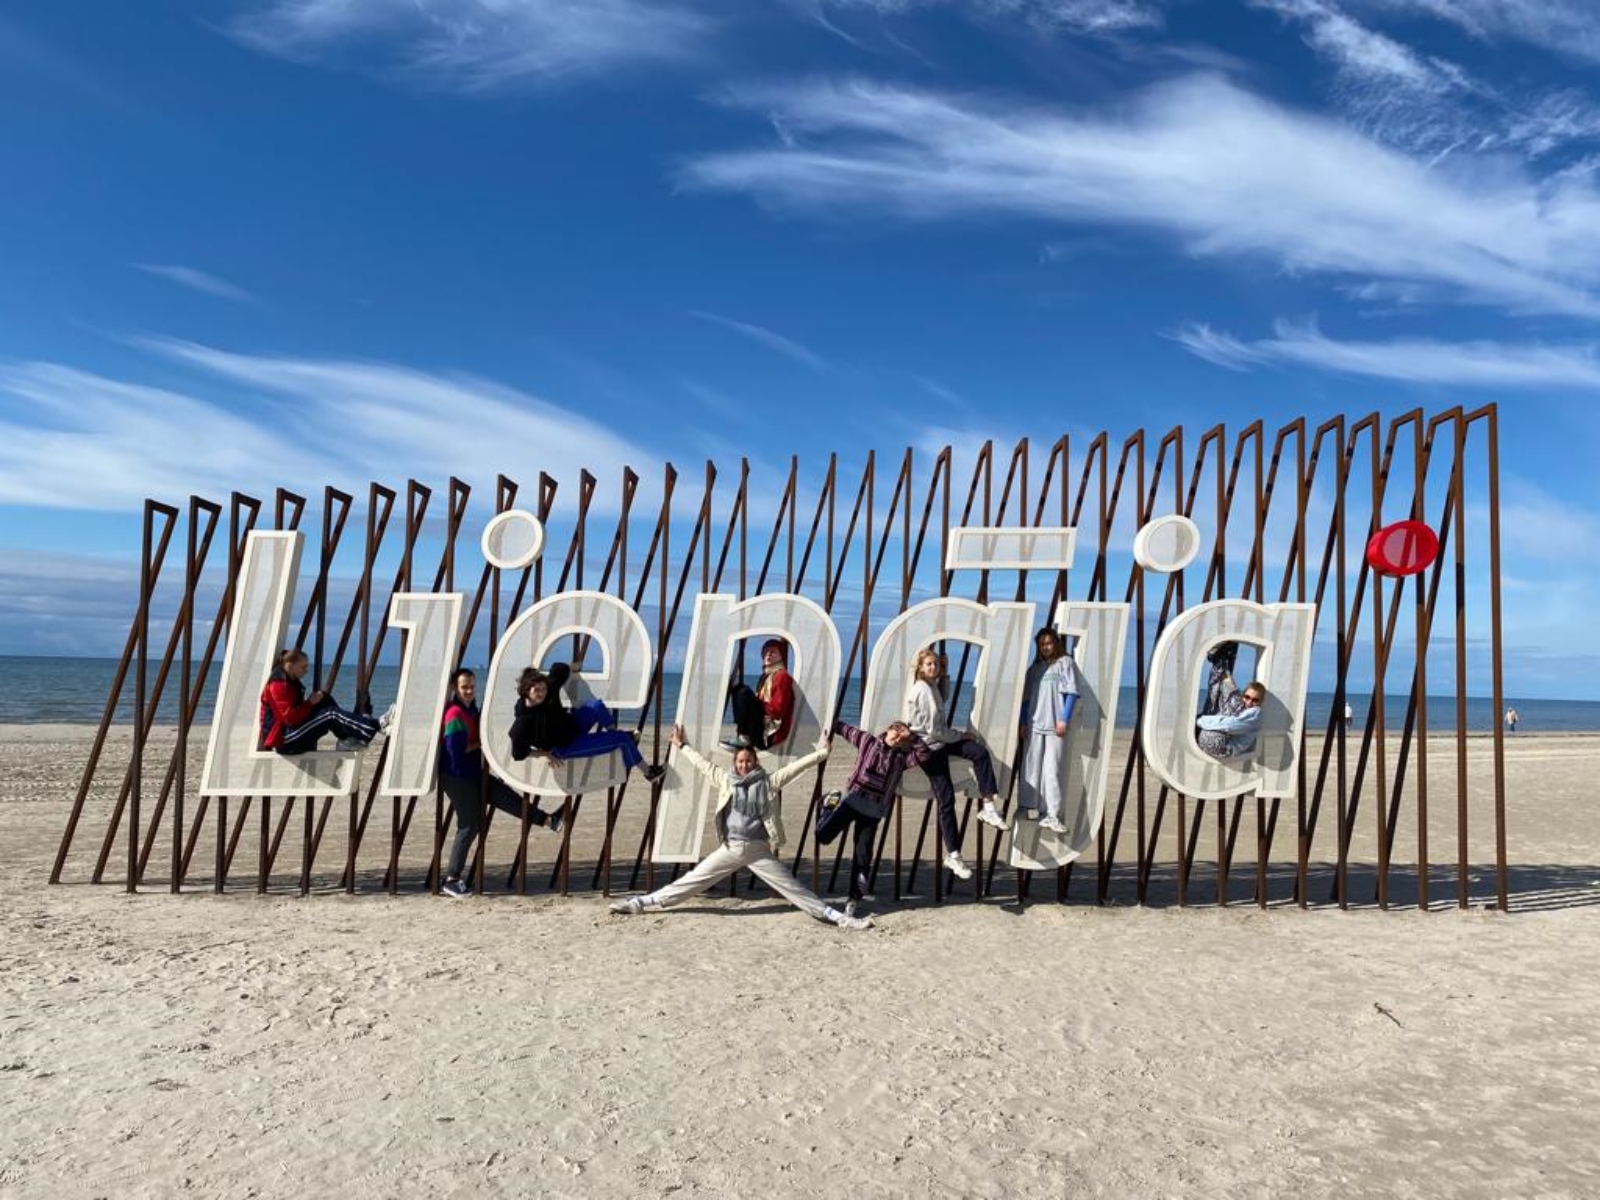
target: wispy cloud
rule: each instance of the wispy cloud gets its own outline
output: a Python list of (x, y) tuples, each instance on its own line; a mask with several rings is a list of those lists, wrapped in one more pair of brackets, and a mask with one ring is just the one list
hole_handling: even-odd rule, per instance
[(187, 266), (168, 264), (149, 264), (135, 263), (129, 265), (133, 268), (203, 293), (236, 302), (253, 302), (257, 299), (252, 293), (214, 275)]
[(1313, 323), (1278, 322), (1273, 338), (1245, 341), (1202, 324), (1189, 324), (1173, 336), (1194, 354), (1217, 365), (1241, 371), (1262, 365), (1293, 365), (1409, 383), (1486, 387), (1600, 389), (1600, 352), (1595, 345), (1569, 346), (1518, 345), (1494, 342), (1447, 342), (1424, 339), (1401, 339), (1386, 341), (1341, 341), (1326, 337)]
[(1421, 52), (1387, 34), (1363, 24), (1342, 7), (1348, 0), (1247, 0), (1252, 7), (1272, 12), (1304, 29), (1305, 42), (1334, 68), (1333, 100), (1362, 130), (1381, 141), (1431, 155), (1507, 150), (1538, 157), (1575, 143), (1600, 140), (1600, 110), (1590, 98), (1571, 88), (1553, 91), (1493, 87), (1453, 62)]
[(1600, 60), (1600, 26), (1591, 0), (1353, 0), (1356, 5), (1367, 10), (1414, 17), (1431, 17), (1451, 22), (1474, 37), (1486, 40), (1517, 40), (1569, 57)]
[[(199, 374), (195, 387), (180, 391), (125, 382), (66, 366), (41, 362), (0, 363), (0, 503), (123, 511), (151, 496), (221, 495), (234, 488), (264, 492), (278, 486), (360, 488), (369, 480), (491, 478), (499, 471), (520, 479), (542, 468), (567, 481), (583, 466), (604, 478), (617, 476), (625, 464), (647, 473), (660, 462), (656, 454), (602, 425), (535, 396), (474, 376), (433, 374), (384, 363), (246, 355), (170, 339), (144, 339), (140, 345)], [(62, 477), (62, 463), (74, 464), (70, 486)]]
[(818, 372), (827, 372), (831, 365), (818, 354), (802, 344), (764, 327), (699, 310), (690, 310), (688, 315), (738, 334), (779, 354), (801, 363)]
[(1456, 85), (1456, 71), (1446, 65), (1424, 58), (1400, 42), (1359, 23), (1334, 6), (1317, 0), (1249, 0), (1250, 6), (1263, 9), (1306, 23), (1306, 42), (1351, 76), (1387, 85), (1425, 91), (1449, 91)]
[(862, 82), (805, 84), (735, 91), (728, 101), (770, 114), (783, 136), (765, 146), (703, 156), (686, 165), (683, 178), (692, 186), (749, 193), (770, 205), (824, 215), (872, 212), (924, 221), (986, 215), (1054, 220), (1063, 224), (1139, 228), (1178, 238), (1196, 256), (1264, 259), (1285, 270), (1351, 279), (1430, 284), (1452, 298), (1530, 310), (1600, 317), (1600, 191), (1587, 171), (1535, 175), (1498, 161), (1429, 165), (1326, 118), (1280, 106), (1214, 76), (1199, 74), (1145, 91), (1117, 110), (1067, 111)]
[(263, 52), (299, 60), (317, 59), (346, 50), (370, 54), (382, 69), (419, 84), (469, 92), (484, 92), (521, 84), (548, 84), (632, 64), (672, 62), (693, 56), (715, 30), (712, 20), (691, 6), (658, 0), (394, 0), (272, 0), (228, 25), (231, 35)]
[(959, 8), (984, 19), (1019, 19), (1043, 29), (1083, 34), (1110, 34), (1161, 27), (1164, 22), (1163, 6), (1153, 0), (827, 0), (832, 7), (868, 9), (884, 14), (895, 14), (933, 7)]

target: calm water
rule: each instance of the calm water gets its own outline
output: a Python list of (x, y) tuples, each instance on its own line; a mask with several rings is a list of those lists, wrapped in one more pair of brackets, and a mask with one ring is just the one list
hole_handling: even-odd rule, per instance
[[(0, 723), (57, 723), (96, 724), (101, 718), (117, 664), (115, 660), (0, 656)], [(1522, 733), (1600, 731), (1600, 702), (1542, 700), (1513, 696), (1508, 699), (1520, 712)], [(378, 667), (373, 682), (373, 700), (379, 712), (393, 699), (398, 683), (398, 668)], [(1488, 698), (1467, 699), (1467, 726), (1476, 731), (1488, 731), (1499, 717)], [(1326, 727), (1333, 696), (1313, 691), (1308, 698), (1308, 727), (1315, 730)], [(1429, 697), (1429, 712), (1433, 726), (1453, 727), (1454, 696)], [(1134, 689), (1124, 687), (1119, 709), (1119, 727), (1131, 727), (1135, 711)], [(1407, 698), (1391, 694), (1385, 702), (1389, 726), (1397, 728), (1396, 715), (1403, 717)], [(853, 721), (859, 711), (859, 690), (853, 681), (843, 703), (842, 718)], [(341, 678), (334, 691), (341, 703), (353, 703), (354, 671)], [(674, 711), (680, 676), (670, 672), (665, 679), (666, 712)], [(159, 719), (165, 723), (176, 718), (177, 692), (163, 697)], [(130, 678), (116, 719), (131, 721), (132, 688)], [(1365, 720), (1368, 696), (1351, 697), (1357, 729)], [(202, 699), (199, 720), (209, 721), (211, 697), (209, 686)], [(964, 717), (958, 705), (957, 719)]]

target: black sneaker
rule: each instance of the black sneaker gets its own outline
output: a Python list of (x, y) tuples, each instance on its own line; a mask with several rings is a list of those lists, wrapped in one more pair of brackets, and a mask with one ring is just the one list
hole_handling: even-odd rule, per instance
[(740, 750), (754, 749), (753, 743), (747, 738), (741, 735), (722, 739), (719, 744), (723, 748), (736, 752)]
[(448, 898), (457, 899), (464, 898), (469, 895), (469, 889), (462, 880), (446, 880), (440, 887), (440, 893)]
[(640, 773), (645, 782), (653, 784), (660, 780), (664, 777), (666, 769), (664, 765), (647, 765), (640, 768)]
[(565, 817), (565, 807), (553, 810), (546, 815), (545, 825), (550, 833), (559, 835), (563, 829)]
[(859, 899), (866, 901), (874, 901), (876, 898), (871, 889), (867, 875), (863, 873), (857, 873), (855, 880), (857, 890), (860, 894)]

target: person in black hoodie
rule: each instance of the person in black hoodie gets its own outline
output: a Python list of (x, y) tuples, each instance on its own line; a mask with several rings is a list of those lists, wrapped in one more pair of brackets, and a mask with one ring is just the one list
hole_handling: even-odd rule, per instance
[(533, 755), (546, 755), (555, 766), (567, 759), (592, 757), (619, 751), (628, 769), (640, 768), (644, 780), (654, 783), (665, 772), (661, 766), (646, 766), (634, 736), (616, 728), (616, 716), (600, 698), (592, 698), (571, 711), (560, 700), (560, 691), (572, 674), (568, 663), (556, 663), (548, 673), (532, 667), (525, 669), (519, 678), (515, 718), (510, 732), (512, 757), (519, 762)]
[(331, 697), (319, 689), (307, 696), (302, 681), (310, 666), (307, 654), (297, 648), (282, 650), (260, 698), (260, 746), (285, 755), (297, 755), (315, 750), (318, 740), (330, 731), (339, 739), (338, 748), (345, 751), (365, 748), (379, 732), (386, 730), (393, 714), (392, 708), (380, 719), (343, 710)]

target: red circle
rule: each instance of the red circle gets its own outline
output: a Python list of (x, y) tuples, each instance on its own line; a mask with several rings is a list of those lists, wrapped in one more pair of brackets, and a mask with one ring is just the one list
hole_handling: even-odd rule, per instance
[(1387, 525), (1376, 532), (1366, 546), (1366, 559), (1374, 570), (1385, 576), (1410, 576), (1423, 571), (1436, 560), (1439, 548), (1439, 537), (1426, 523), (1414, 520), (1404, 520)]

